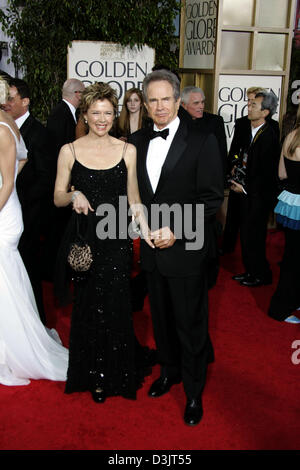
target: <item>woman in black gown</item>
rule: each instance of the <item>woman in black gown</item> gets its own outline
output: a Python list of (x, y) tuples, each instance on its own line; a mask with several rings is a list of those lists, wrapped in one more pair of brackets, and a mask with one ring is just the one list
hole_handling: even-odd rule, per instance
[(300, 309), (300, 111), (299, 111), (295, 129), (288, 134), (283, 144), (279, 167), (279, 175), (280, 179), (285, 180), (285, 189), (278, 197), (279, 201), (274, 211), (276, 215), (277, 222), (283, 226), (285, 235), (285, 244), (284, 255), (280, 267), (280, 275), (278, 284), (276, 290), (271, 299), (269, 310), (269, 315), (276, 320), (291, 323), (300, 323), (300, 319), (295, 311)]
[[(75, 283), (74, 302), (71, 324), (69, 352), (69, 364), (66, 388), (66, 393), (89, 390), (96, 402), (103, 403), (107, 396), (120, 395), (127, 398), (136, 398), (136, 392), (143, 380), (143, 374), (138, 370), (135, 355), (135, 340), (130, 299), (130, 274), (132, 258), (132, 242), (123, 225), (118, 223), (120, 216), (127, 221), (127, 200), (135, 216), (139, 221), (143, 235), (149, 245), (153, 246), (148, 236), (148, 227), (139, 206), (140, 200), (136, 175), (136, 151), (134, 146), (123, 142), (109, 135), (116, 113), (118, 103), (116, 93), (109, 85), (103, 83), (92, 85), (86, 88), (82, 95), (81, 111), (89, 130), (88, 134), (70, 144), (63, 146), (59, 156), (54, 198), (56, 206), (62, 207), (72, 203), (74, 211), (78, 214), (84, 214), (94, 236), (92, 244), (93, 250), (93, 264), (86, 280)], [(111, 213), (110, 222), (117, 222), (105, 227), (106, 209)], [(77, 190), (68, 192), (70, 185), (74, 186)], [(109, 237), (105, 238), (105, 229), (109, 230)]]

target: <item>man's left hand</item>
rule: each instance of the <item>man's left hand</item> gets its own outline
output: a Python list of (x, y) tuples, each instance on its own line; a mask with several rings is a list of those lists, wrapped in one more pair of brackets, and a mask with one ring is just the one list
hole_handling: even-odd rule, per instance
[(239, 193), (243, 193), (245, 192), (243, 186), (240, 184), (232, 180), (231, 181), (231, 189), (236, 192)]

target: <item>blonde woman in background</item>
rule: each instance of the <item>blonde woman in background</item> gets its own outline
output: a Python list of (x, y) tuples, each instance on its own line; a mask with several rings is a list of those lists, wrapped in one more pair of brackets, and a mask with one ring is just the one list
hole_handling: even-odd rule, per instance
[[(46, 329), (40, 320), (32, 288), (24, 265), (18, 250), (18, 245), (23, 229), (22, 214), (15, 183), (18, 172), (25, 163), (27, 156), (27, 151), (24, 142), (14, 121), (6, 112), (0, 109), (0, 384), (7, 385), (29, 385), (29, 379), (46, 379), (65, 382), (66, 378), (68, 359), (68, 351), (60, 343), (57, 333), (53, 330)], [(0, 106), (6, 102), (8, 94), (8, 86), (6, 81), (0, 77)]]
[(285, 188), (278, 197), (278, 203), (274, 210), (277, 222), (283, 227), (285, 235), (285, 245), (283, 258), (280, 267), (280, 275), (278, 284), (275, 292), (271, 300), (269, 311), (269, 315), (276, 320), (296, 324), (300, 324), (300, 257), (300, 106), (298, 110), (295, 129), (288, 134), (284, 141), (281, 154), (278, 173), (281, 180), (285, 181)]

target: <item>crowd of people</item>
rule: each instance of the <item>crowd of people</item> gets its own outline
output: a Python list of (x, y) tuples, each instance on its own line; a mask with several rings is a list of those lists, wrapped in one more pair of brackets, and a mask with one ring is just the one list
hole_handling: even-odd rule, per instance
[[(215, 359), (208, 329), (208, 291), (216, 284), (221, 254), (234, 251), (239, 233), (244, 271), (232, 277), (244, 287), (257, 287), (272, 283), (272, 273), (266, 255), (266, 242), (269, 217), (274, 213), (285, 234), (285, 246), (278, 285), (270, 302), (269, 316), (277, 320), (298, 323), (297, 310), (300, 306), (299, 290), (300, 178), (300, 116), (281, 146), (278, 122), (271, 118), (277, 110), (277, 97), (265, 89), (253, 87), (248, 90), (248, 115), (237, 120), (231, 146), (228, 153), (223, 118), (205, 111), (205, 95), (200, 87), (187, 87), (181, 90), (178, 75), (162, 67), (145, 76), (142, 91), (134, 87), (126, 92), (120, 114), (116, 93), (107, 83), (97, 82), (87, 87), (78, 79), (69, 79), (63, 84), (61, 101), (51, 112), (45, 126), (32, 116), (30, 109), (30, 89), (24, 80), (0, 78), (0, 285), (0, 383), (7, 385), (28, 384), (29, 378), (66, 381), (65, 393), (89, 391), (95, 403), (103, 403), (107, 397), (118, 395), (132, 399), (155, 363), (160, 364), (160, 377), (151, 384), (148, 395), (157, 398), (168, 392), (173, 385), (182, 382), (186, 398), (184, 422), (192, 426), (200, 423), (203, 413), (202, 397), (208, 364)], [(61, 344), (57, 331), (48, 329), (42, 292), (42, 280), (52, 281), (63, 298), (73, 279), (73, 306), (68, 350)], [(156, 351), (139, 344), (133, 324), (134, 300), (139, 297), (139, 309), (147, 292), (149, 297)], [(92, 253), (92, 264), (87, 272), (75, 275), (68, 266), (69, 247), (78, 235), (80, 226)], [(127, 228), (134, 222), (140, 237), (140, 270), (138, 282), (132, 283), (133, 241)], [(229, 189), (227, 217), (223, 234), (217, 215), (224, 201), (224, 190)], [(154, 208), (180, 208), (180, 218), (169, 212), (169, 221)], [(184, 224), (189, 218), (193, 236), (186, 233)], [(203, 241), (199, 244), (198, 235), (203, 229)], [(114, 216), (106, 216), (111, 207)]]

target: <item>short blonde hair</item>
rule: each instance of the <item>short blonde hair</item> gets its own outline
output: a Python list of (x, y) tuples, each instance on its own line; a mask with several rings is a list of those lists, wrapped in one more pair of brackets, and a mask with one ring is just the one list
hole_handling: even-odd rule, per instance
[(9, 93), (9, 86), (6, 80), (1, 76), (0, 77), (0, 104), (4, 104), (7, 100)]
[(90, 106), (98, 100), (102, 101), (106, 99), (113, 105), (115, 117), (117, 115), (118, 107), (118, 100), (116, 91), (106, 83), (102, 82), (98, 82), (85, 88), (82, 94), (80, 108), (82, 116), (87, 112)]
[(247, 89), (247, 95), (252, 93), (256, 95), (258, 93), (268, 91), (264, 88), (262, 87), (258, 87), (254, 86)]

